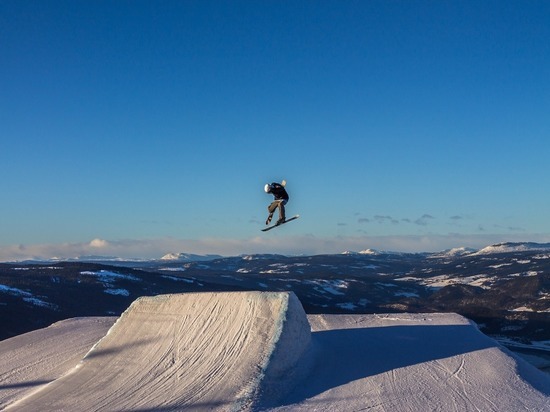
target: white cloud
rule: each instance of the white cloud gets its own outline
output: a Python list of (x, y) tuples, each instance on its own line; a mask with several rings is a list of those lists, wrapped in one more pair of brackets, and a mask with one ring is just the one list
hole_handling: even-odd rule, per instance
[(96, 238), (91, 241), (89, 245), (94, 248), (104, 248), (108, 246), (110, 244), (105, 240)]

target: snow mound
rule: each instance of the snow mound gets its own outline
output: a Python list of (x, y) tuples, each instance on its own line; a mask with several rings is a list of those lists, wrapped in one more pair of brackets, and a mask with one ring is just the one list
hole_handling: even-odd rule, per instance
[(80, 411), (95, 410), (181, 410), (189, 408), (209, 410), (239, 410), (252, 408), (259, 403), (272, 403), (271, 399), (282, 396), (285, 386), (281, 385), (277, 392), (262, 390), (262, 381), (284, 381), (283, 376), (288, 375), (310, 343), (310, 326), (301, 304), (293, 293), (245, 292), (195, 293), (138, 298), (123, 314), (103, 339), (94, 346), (79, 365), (66, 375), (14, 404), (16, 410), (29, 411), (71, 410), (77, 404)]

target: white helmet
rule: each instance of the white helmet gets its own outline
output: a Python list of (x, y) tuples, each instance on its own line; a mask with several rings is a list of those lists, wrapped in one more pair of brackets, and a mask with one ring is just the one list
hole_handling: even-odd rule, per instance
[(265, 184), (264, 189), (265, 192), (268, 193), (270, 192), (270, 184)]

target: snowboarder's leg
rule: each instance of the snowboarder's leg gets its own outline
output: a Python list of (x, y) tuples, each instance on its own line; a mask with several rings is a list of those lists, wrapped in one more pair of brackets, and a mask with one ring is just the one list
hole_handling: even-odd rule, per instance
[(279, 201), (273, 201), (268, 207), (268, 208), (269, 215), (266, 221), (266, 225), (267, 225), (271, 222), (275, 209), (278, 207)]
[(280, 200), (279, 203), (279, 219), (277, 222), (278, 224), (282, 223), (286, 220), (285, 213), (285, 207), (286, 201), (284, 200)]
[(268, 210), (270, 214), (273, 214), (274, 212), (277, 208), (279, 206), (280, 200), (275, 200), (268, 206)]
[(276, 209), (279, 208), (279, 218), (277, 222), (279, 224), (285, 221), (285, 209), (284, 205), (285, 205), (287, 201), (285, 200), (275, 200), (268, 206), (269, 216), (265, 224), (269, 224)]

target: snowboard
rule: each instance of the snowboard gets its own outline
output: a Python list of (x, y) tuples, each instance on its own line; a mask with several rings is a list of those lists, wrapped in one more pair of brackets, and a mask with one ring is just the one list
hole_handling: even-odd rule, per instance
[(267, 228), (262, 229), (263, 232), (268, 231), (278, 226), (280, 226), (291, 221), (296, 219), (299, 218), (299, 215), (296, 215), (292, 217), (288, 219), (287, 218), (284, 222), (277, 224), (277, 223), (271, 226), (265, 227)]

